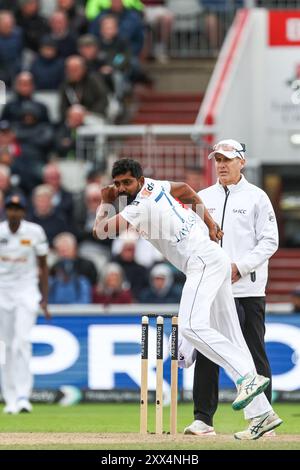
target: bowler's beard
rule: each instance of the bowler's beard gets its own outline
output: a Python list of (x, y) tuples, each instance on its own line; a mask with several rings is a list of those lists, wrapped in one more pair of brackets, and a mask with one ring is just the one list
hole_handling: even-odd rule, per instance
[(137, 193), (136, 193), (133, 195), (129, 194), (125, 192), (119, 194), (119, 197), (126, 198), (127, 200), (127, 205), (131, 204), (135, 199), (137, 195)]
[(135, 195), (131, 195), (127, 193), (123, 192), (124, 193), (120, 193), (118, 199), (119, 210), (120, 212), (128, 205), (129, 205), (135, 200), (137, 193)]

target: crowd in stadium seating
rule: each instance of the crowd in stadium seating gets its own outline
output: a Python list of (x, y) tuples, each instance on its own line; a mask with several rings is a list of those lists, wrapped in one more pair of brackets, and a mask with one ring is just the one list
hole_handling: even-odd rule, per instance
[[(2, 107), (0, 122), (0, 220), (4, 219), (3, 201), (6, 196), (14, 192), (22, 192), (28, 199), (27, 219), (40, 224), (45, 229), (51, 248), (49, 263), (51, 268), (50, 303), (86, 303), (177, 302), (183, 280), (145, 241), (132, 239), (111, 241), (95, 241), (91, 234), (96, 211), (100, 201), (100, 186), (106, 183), (103, 167), (83, 167), (82, 182), (76, 179), (74, 192), (63, 188), (65, 181), (64, 164), (75, 160), (77, 128), (91, 123), (118, 122), (126, 120), (126, 101), (136, 83), (149, 83), (140, 61), (142, 51), (153, 46), (146, 33), (150, 28), (156, 37), (154, 56), (163, 62), (167, 59), (167, 46), (174, 18), (171, 6), (177, 0), (86, 0), (0, 0), (0, 78), (10, 93), (8, 102)], [(58, 117), (54, 119), (50, 108), (38, 99), (37, 92), (55, 92), (58, 99)], [(71, 175), (67, 166), (67, 179), (71, 181)]]

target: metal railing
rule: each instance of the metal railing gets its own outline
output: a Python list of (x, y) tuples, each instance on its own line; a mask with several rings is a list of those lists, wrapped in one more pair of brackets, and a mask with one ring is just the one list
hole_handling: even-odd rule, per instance
[(76, 154), (77, 159), (86, 161), (94, 166), (111, 167), (114, 161), (121, 158), (132, 158), (139, 161), (143, 167), (145, 175), (159, 179), (183, 179), (185, 168), (194, 167), (204, 167), (209, 148), (206, 137), (214, 133), (215, 129), (210, 126), (162, 125), (142, 125), (120, 126), (103, 125), (95, 127), (82, 127), (78, 130)]
[(300, 8), (300, 1), (298, 0), (253, 0), (254, 6), (256, 7), (260, 7), (270, 9), (296, 9)]

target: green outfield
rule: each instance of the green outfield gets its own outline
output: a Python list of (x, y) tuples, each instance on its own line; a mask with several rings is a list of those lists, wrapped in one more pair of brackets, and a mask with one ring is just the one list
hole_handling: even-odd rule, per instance
[[(256, 441), (248, 442), (237, 441), (233, 439), (233, 433), (244, 428), (245, 424), (242, 412), (234, 412), (229, 404), (221, 404), (216, 415), (215, 426), (218, 436), (202, 438), (194, 436), (184, 436), (182, 432), (185, 426), (192, 422), (192, 404), (179, 404), (178, 411), (178, 434), (175, 438), (167, 434), (159, 437), (150, 433), (154, 431), (154, 406), (150, 405), (149, 416), (149, 435), (143, 437), (138, 434), (139, 424), (139, 404), (82, 404), (69, 407), (62, 407), (58, 405), (35, 405), (33, 414), (11, 416), (1, 415), (0, 449), (150, 449), (257, 449), (300, 449), (300, 404), (278, 404), (273, 407), (285, 423), (277, 431), (277, 436), (273, 438), (263, 438)], [(165, 430), (168, 431), (169, 408), (164, 408)]]

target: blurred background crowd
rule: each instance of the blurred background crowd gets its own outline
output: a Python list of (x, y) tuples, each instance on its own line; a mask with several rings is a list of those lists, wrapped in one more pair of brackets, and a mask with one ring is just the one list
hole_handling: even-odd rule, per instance
[[(164, 64), (168, 62), (172, 42), (185, 31), (185, 40), (192, 39), (193, 23), (197, 22), (197, 36), (200, 30), (201, 48), (213, 56), (219, 49), (236, 9), (244, 5), (244, 1), (164, 0), (0, 0), (0, 79), (5, 83), (7, 100), (1, 108), (0, 123), (0, 221), (5, 219), (4, 198), (14, 192), (22, 192), (28, 200), (27, 219), (39, 224), (45, 229), (51, 248), (49, 259), (50, 273), (50, 303), (178, 303), (183, 279), (182, 275), (164, 261), (148, 243), (133, 236), (113, 241), (95, 241), (91, 234), (96, 211), (99, 204), (101, 187), (109, 182), (109, 165), (105, 159), (82, 165), (80, 173), (72, 174), (70, 163), (76, 160), (78, 129), (86, 126), (130, 123), (135, 90), (139, 87), (151, 87), (152, 79), (144, 65), (151, 60)], [(201, 172), (199, 167), (186, 168), (183, 177), (197, 192), (201, 187)]]
[[(135, 86), (151, 86), (151, 79), (143, 68), (143, 61), (152, 59), (162, 63), (168, 62), (168, 51), (171, 31), (176, 17), (184, 12), (186, 2), (153, 0), (148, 1), (132, 0), (0, 0), (0, 79), (5, 83), (7, 100), (2, 107), (0, 122), (0, 221), (5, 219), (3, 202), (10, 193), (22, 192), (28, 200), (27, 219), (39, 224), (45, 229), (51, 248), (49, 259), (50, 275), (50, 303), (130, 303), (134, 302), (175, 303), (179, 301), (183, 277), (164, 261), (159, 254), (145, 241), (136, 239), (134, 234), (126, 239), (111, 241), (95, 241), (91, 234), (96, 210), (100, 202), (100, 189), (108, 181), (106, 163), (84, 165), (80, 192), (74, 183), (74, 191), (65, 189), (62, 180), (63, 163), (76, 159), (76, 133), (79, 126), (107, 123), (125, 123), (130, 121), (130, 104)], [(217, 40), (214, 9), (222, 8), (222, 2), (195, 1), (188, 3), (196, 15), (210, 9), (205, 18), (205, 31), (213, 45)], [(57, 101), (54, 113), (52, 100)]]

